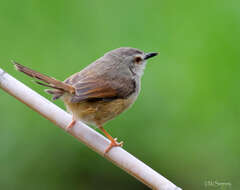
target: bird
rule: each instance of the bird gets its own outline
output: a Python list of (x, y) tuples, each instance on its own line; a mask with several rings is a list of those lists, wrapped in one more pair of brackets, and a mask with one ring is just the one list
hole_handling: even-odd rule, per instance
[(123, 142), (117, 142), (117, 138), (113, 138), (103, 127), (106, 122), (113, 119), (131, 106), (136, 100), (139, 94), (141, 87), (141, 79), (148, 59), (154, 57), (159, 54), (156, 52), (145, 53), (145, 52), (136, 48), (128, 47), (120, 47), (106, 53), (101, 57), (80, 71), (72, 75), (63, 81), (58, 80), (54, 78), (33, 70), (16, 62), (12, 62), (17, 70), (35, 79), (35, 82), (40, 85), (50, 88), (44, 91), (52, 95), (52, 100), (61, 99), (64, 103), (68, 112), (72, 115), (72, 120), (66, 128), (68, 132), (75, 124), (79, 120), (87, 124), (95, 126), (101, 130), (110, 141), (110, 143), (104, 152), (105, 154), (109, 152), (113, 146), (122, 146)]

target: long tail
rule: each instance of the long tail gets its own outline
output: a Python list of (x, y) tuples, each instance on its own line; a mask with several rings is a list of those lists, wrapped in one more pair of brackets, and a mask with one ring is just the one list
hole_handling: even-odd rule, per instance
[[(22, 72), (31, 77), (37, 79), (46, 83), (48, 84), (46, 84), (36, 81), (36, 83), (41, 85), (56, 89), (59, 91), (70, 92), (68, 93), (74, 94), (75, 92), (75, 88), (67, 84), (53, 78), (40, 73), (36, 71), (30, 69), (18, 63), (13, 61), (13, 63), (18, 71)], [(50, 92), (46, 91), (49, 93), (52, 91), (50, 89)]]

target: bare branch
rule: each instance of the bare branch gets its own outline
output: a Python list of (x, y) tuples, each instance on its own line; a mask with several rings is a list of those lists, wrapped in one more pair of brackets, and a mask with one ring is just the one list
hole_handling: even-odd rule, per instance
[[(69, 132), (73, 136), (90, 148), (96, 152), (103, 156), (113, 163), (124, 170), (131, 175), (151, 188), (155, 190), (181, 190), (181, 189), (165, 178), (148, 166), (120, 147), (115, 147), (108, 153), (104, 156), (104, 151), (107, 147), (109, 145), (110, 141), (96, 131), (89, 127), (85, 124), (79, 121), (74, 126)], [(37, 93), (26, 86), (22, 83), (11, 76), (0, 68), (0, 87), (5, 91), (16, 98), (20, 101), (28, 106), (64, 130), (71, 121), (71, 115), (70, 115)]]

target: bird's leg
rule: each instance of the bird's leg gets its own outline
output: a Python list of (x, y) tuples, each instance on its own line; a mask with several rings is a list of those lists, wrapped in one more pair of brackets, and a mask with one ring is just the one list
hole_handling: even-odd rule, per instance
[(106, 136), (111, 142), (110, 144), (104, 152), (104, 154), (108, 153), (111, 148), (115, 146), (121, 146), (121, 148), (123, 144), (122, 140), (119, 144), (117, 141), (117, 138), (113, 138), (102, 126), (99, 126), (99, 128)]
[(73, 129), (71, 128), (75, 125), (76, 121), (73, 116), (72, 119), (71, 123), (67, 126), (65, 130), (68, 131), (71, 129)]

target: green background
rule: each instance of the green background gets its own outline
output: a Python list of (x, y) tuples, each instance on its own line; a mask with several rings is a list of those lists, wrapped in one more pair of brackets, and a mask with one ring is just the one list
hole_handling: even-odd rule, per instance
[[(108, 51), (123, 46), (135, 47), (147, 51), (159, 51), (160, 55), (149, 61), (142, 82), (142, 92), (132, 108), (107, 124), (107, 129), (112, 135), (125, 142), (124, 148), (183, 189), (238, 189), (240, 185), (239, 179), (240, 159), (239, 137), (240, 109), (240, 73), (240, 54), (239, 50), (240, 36), (240, 1), (205, 0), (201, 1), (176, 0), (170, 1), (126, 1), (100, 1), (60, 0), (56, 1), (36, 0), (1, 0), (0, 5), (0, 67), (50, 100), (50, 96), (43, 92), (43, 87), (35, 85), (30, 78), (14, 70), (9, 60), (13, 59), (23, 64), (61, 80), (80, 70)], [(118, 168), (36, 113), (0, 89), (0, 189), (52, 189), (74, 189), (87, 190), (102, 189), (106, 190), (119, 189), (139, 189), (144, 190), (148, 188)], [(204, 184), (214, 182), (228, 182), (231, 186), (214, 186)], [(56, 104), (64, 108), (63, 103), (58, 100)]]

